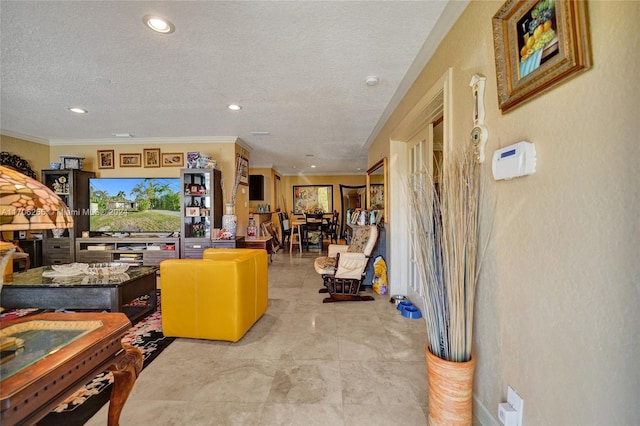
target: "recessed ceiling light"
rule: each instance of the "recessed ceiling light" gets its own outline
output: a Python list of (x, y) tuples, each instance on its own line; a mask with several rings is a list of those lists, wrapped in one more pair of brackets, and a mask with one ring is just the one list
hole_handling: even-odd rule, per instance
[(133, 137), (133, 135), (129, 133), (114, 133), (112, 134), (114, 137), (121, 138), (129, 138)]
[(242, 106), (241, 106), (237, 104), (231, 104), (227, 106), (227, 108), (234, 111), (238, 111), (242, 109)]
[(365, 82), (367, 86), (373, 86), (377, 85), (379, 81), (378, 77), (374, 76), (368, 76), (367, 78), (366, 76)]
[(316, 168), (316, 165), (312, 165), (309, 167), (313, 168)]
[(174, 25), (168, 20), (164, 18), (158, 16), (150, 15), (144, 15), (143, 21), (147, 27), (154, 31), (164, 34), (174, 33), (175, 29)]
[(84, 114), (88, 113), (88, 111), (82, 108), (76, 107), (69, 107), (68, 110), (75, 113), (80, 114)]

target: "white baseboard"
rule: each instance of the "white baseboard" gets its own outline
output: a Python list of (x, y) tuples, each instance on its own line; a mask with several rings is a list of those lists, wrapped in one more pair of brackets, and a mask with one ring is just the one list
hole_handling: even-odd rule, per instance
[(494, 417), (489, 409), (474, 395), (473, 398), (473, 409), (474, 417), (479, 421), (482, 426), (501, 426), (501, 425), (497, 418)]

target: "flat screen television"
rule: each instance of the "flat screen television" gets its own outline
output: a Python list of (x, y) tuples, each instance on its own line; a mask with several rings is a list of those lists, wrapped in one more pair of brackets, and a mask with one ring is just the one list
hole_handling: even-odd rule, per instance
[(90, 232), (95, 233), (111, 234), (128, 233), (149, 233), (162, 234), (180, 231), (180, 195), (181, 187), (179, 178), (90, 178), (89, 183), (90, 215)]

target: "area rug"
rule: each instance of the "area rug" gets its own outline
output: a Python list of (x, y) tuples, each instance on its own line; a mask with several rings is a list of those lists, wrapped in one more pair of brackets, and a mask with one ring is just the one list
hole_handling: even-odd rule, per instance
[[(36, 424), (43, 426), (63, 425), (68, 426), (83, 425), (109, 401), (113, 379), (112, 373), (106, 372), (97, 375), (94, 379), (57, 406), (54, 410)], [(165, 337), (162, 333), (160, 303), (158, 299), (158, 311), (147, 316), (132, 327), (122, 339), (122, 343), (137, 347), (142, 351), (144, 360), (143, 369), (153, 361), (175, 338), (171, 337)], [(146, 300), (139, 300), (135, 303), (146, 303)]]
[(20, 309), (15, 309), (3, 310), (0, 314), (0, 322), (7, 321), (18, 318), (28, 315), (31, 315), (45, 311), (43, 309), (31, 308), (22, 308)]

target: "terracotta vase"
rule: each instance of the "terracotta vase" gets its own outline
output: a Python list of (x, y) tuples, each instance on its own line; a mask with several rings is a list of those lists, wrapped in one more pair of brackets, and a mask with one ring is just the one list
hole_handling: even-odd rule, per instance
[(466, 362), (454, 362), (442, 359), (432, 354), (426, 345), (425, 350), (427, 365), (428, 387), (428, 425), (433, 426), (453, 426), (472, 425), (473, 376), (475, 368), (475, 357)]

